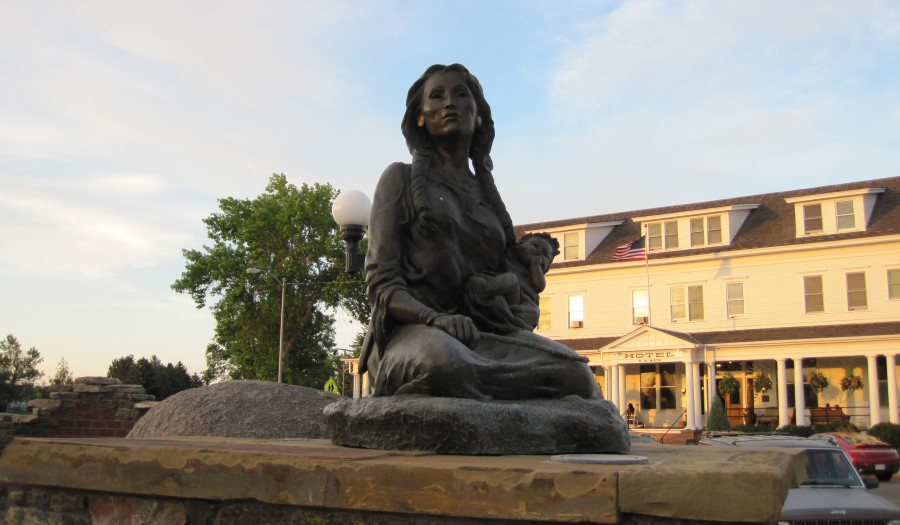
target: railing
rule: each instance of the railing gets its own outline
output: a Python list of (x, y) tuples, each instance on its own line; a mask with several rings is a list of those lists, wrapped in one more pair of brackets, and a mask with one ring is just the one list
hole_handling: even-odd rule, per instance
[(663, 443), (666, 436), (669, 432), (682, 418), (686, 416), (686, 410), (683, 410), (681, 414), (674, 420), (672, 424), (670, 424), (666, 431), (658, 441), (661, 443)]
[[(812, 410), (825, 409), (825, 408), (840, 409), (844, 416), (849, 416), (851, 422), (860, 421), (860, 419), (869, 420), (870, 414), (870, 410), (868, 405), (854, 405), (842, 406), (838, 404), (833, 406), (825, 407), (805, 407), (805, 417), (807, 425), (811, 424), (812, 414)], [(748, 417), (749, 413), (748, 409), (734, 408), (726, 409), (726, 415), (730, 418), (740, 418), (744, 424), (749, 424)], [(771, 418), (773, 414), (765, 412), (778, 407), (756, 407), (752, 410), (756, 418), (757, 424), (760, 424), (760, 420)], [(795, 409), (791, 407), (788, 408), (789, 414), (789, 424), (796, 424)], [(839, 413), (831, 412), (828, 416), (829, 423), (840, 419)]]

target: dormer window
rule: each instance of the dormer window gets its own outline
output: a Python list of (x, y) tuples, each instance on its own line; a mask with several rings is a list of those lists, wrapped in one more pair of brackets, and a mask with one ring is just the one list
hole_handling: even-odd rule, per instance
[(726, 246), (730, 244), (750, 213), (760, 205), (756, 204), (738, 204), (713, 208), (687, 210), (664, 214), (631, 218), (634, 222), (641, 223), (642, 232), (646, 235), (646, 245), (649, 251), (668, 251), (715, 246)]
[(649, 250), (666, 250), (678, 248), (678, 225), (677, 221), (665, 221), (667, 222), (649, 224), (647, 228), (648, 246)]
[(803, 205), (804, 221), (804, 231), (807, 235), (815, 233), (820, 233), (823, 229), (821, 208), (821, 204)]
[(579, 259), (580, 255), (579, 250), (580, 246), (578, 233), (566, 233), (564, 236), (564, 241), (563, 254), (566, 261)]
[(836, 211), (837, 230), (855, 229), (855, 216), (853, 203), (852, 199), (847, 201), (839, 201), (835, 203)]
[(559, 244), (560, 254), (555, 258), (555, 262), (567, 262), (585, 260), (615, 227), (620, 225), (625, 221), (619, 220), (615, 221), (569, 224), (558, 226), (535, 225), (536, 228), (523, 227), (525, 234), (546, 233), (553, 237)]
[(691, 246), (695, 247), (708, 245), (721, 244), (722, 240), (722, 235), (721, 216), (716, 215), (703, 218), (695, 218), (690, 220), (691, 242)]
[(802, 237), (861, 231), (865, 231), (874, 209), (877, 195), (884, 192), (884, 188), (863, 188), (846, 191), (786, 198), (784, 202), (794, 205), (796, 221), (796, 237)]

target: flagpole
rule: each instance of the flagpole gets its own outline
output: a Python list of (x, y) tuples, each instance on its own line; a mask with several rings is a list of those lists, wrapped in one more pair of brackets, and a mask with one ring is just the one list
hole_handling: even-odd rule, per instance
[(649, 262), (649, 246), (647, 242), (646, 236), (644, 236), (645, 250), (645, 268), (647, 284), (647, 299), (648, 303), (647, 307), (648, 311), (647, 320), (647, 325), (650, 325), (652, 320), (651, 313), (651, 296), (650, 285)]

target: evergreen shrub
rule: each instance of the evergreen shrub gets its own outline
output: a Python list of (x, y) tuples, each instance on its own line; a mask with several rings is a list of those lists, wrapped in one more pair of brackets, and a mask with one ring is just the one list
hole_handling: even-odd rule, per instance
[(787, 425), (777, 429), (777, 433), (787, 434), (792, 436), (803, 437), (809, 437), (816, 433), (812, 426), (807, 426)]
[(725, 431), (730, 430), (730, 424), (725, 412), (723, 401), (720, 397), (716, 396), (710, 410), (707, 425), (707, 430), (712, 431)]
[(771, 430), (769, 426), (765, 425), (738, 425), (733, 429), (740, 432), (751, 433), (757, 433), (770, 432)]

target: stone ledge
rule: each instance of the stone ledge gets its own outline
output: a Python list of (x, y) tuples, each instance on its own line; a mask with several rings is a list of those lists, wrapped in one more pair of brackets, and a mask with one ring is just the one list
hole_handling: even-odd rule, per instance
[[(618, 523), (624, 513), (694, 520), (700, 508), (703, 521), (771, 522), (776, 519), (785, 496), (805, 458), (800, 450), (766, 449), (763, 457), (758, 450), (724, 450), (635, 443), (631, 453), (648, 457), (651, 464), (618, 466), (551, 462), (549, 456), (442, 456), (423, 453), (353, 449), (333, 445), (325, 440), (264, 440), (195, 438), (141, 439), (91, 438), (78, 439), (18, 438), (7, 447), (0, 459), (0, 482), (13, 485), (54, 487), (146, 497), (227, 502), (253, 500), (268, 504), (432, 516), (561, 522)], [(709, 494), (737, 494), (748, 486), (744, 480), (753, 480), (752, 504), (733, 505), (731, 497), (714, 500)], [(653, 494), (653, 506), (645, 503), (646, 494)]]

